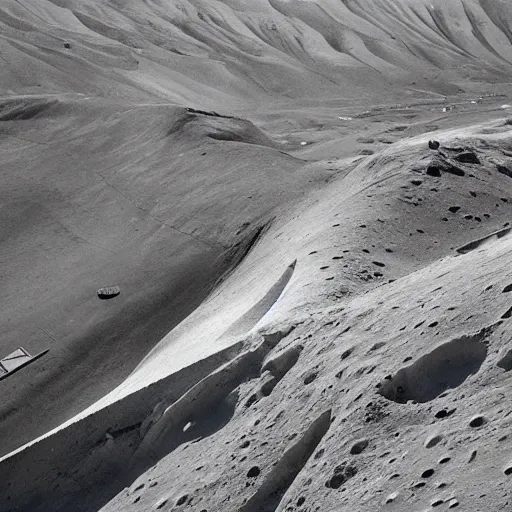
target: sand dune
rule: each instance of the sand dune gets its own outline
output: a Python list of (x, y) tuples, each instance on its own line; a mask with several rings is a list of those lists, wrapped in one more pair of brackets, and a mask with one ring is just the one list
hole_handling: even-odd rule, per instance
[[(0, 409), (0, 511), (194, 510), (201, 511), (425, 510), (429, 509), (506, 510), (512, 457), (508, 439), (509, 303), (508, 263), (511, 246), (512, 166), (510, 87), (512, 72), (512, 12), (504, 0), (374, 0), (312, 1), (254, 0), (250, 5), (234, 0), (127, 1), (97, 0), (5, 0), (0, 7), (0, 263), (2, 270), (0, 358), (22, 346), (31, 353), (50, 352), (2, 382)], [(120, 294), (100, 301), (98, 289), (119, 286)], [(428, 140), (440, 141), (440, 150), (429, 150)]]

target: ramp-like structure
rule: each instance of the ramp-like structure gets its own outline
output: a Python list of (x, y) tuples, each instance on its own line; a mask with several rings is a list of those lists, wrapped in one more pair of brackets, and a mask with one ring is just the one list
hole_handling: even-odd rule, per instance
[(0, 360), (0, 380), (2, 380), (17, 372), (43, 356), (49, 351), (49, 348), (32, 357), (29, 352), (22, 347), (20, 347), (5, 357)]

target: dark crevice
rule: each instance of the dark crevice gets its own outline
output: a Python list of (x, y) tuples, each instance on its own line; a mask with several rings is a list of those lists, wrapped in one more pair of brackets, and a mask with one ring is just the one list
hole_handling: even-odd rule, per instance
[(331, 422), (331, 409), (320, 415), (309, 427), (299, 440), (285, 450), (281, 458), (268, 472), (259, 488), (243, 506), (239, 508), (239, 512), (275, 512), (279, 506), (284, 495), (308, 461), (327, 432)]

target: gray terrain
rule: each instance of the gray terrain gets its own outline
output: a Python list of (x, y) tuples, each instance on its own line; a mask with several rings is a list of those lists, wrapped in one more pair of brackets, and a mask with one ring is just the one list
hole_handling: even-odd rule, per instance
[(341, 512), (512, 511), (512, 4), (504, 0), (0, 0), (0, 360), (21, 347), (38, 358), (0, 381), (0, 512)]

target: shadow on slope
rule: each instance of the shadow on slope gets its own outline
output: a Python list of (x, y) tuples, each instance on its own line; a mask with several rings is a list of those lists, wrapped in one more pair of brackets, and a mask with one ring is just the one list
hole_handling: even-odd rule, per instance
[[(45, 101), (20, 100), (3, 126), (0, 150), (6, 172), (0, 178), (0, 193), (3, 223), (0, 229), (0, 259), (4, 275), (0, 317), (3, 333), (0, 351), (6, 354), (22, 345), (33, 353), (50, 347), (49, 356), (3, 382), (4, 400), (0, 408), (1, 453), (6, 453), (50, 430), (86, 408), (121, 382), (161, 338), (197, 307), (227, 270), (237, 263), (258, 226), (263, 225), (273, 208), (310, 187), (311, 173), (301, 170), (302, 162), (272, 149), (270, 139), (247, 121), (192, 113), (166, 106), (130, 106), (60, 99), (51, 112), (52, 123), (36, 117), (44, 114)], [(99, 301), (96, 291), (104, 285), (118, 285), (124, 291), (112, 301)], [(235, 144), (210, 138), (207, 134), (228, 132), (249, 144)], [(184, 118), (192, 123), (168, 137), (169, 128)], [(255, 200), (247, 199), (260, 186)]]

